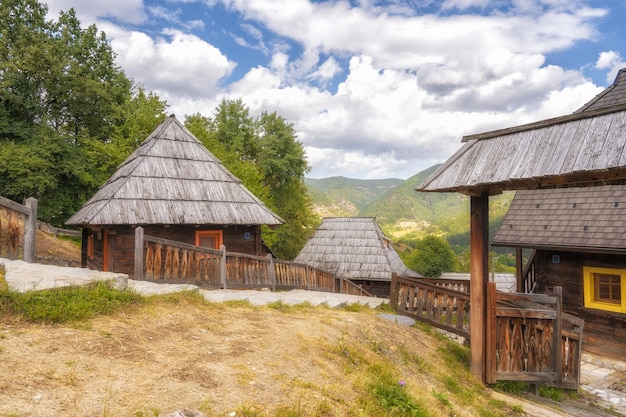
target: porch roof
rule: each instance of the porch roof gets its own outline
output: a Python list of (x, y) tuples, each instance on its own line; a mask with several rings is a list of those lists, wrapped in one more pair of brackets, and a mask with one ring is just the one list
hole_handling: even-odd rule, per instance
[(499, 193), (503, 190), (572, 187), (612, 184), (626, 184), (626, 71), (622, 68), (613, 85), (585, 105), (576, 113), (519, 126), (463, 137), (465, 145), (451, 157), (418, 187), (417, 191), (458, 192), (470, 195), (476, 195), (486, 192), (491, 195)]

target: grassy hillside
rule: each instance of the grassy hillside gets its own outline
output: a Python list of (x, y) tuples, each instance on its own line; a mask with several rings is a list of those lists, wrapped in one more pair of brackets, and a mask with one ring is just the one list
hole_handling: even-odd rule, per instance
[[(469, 198), (459, 193), (428, 193), (414, 191), (424, 180), (437, 169), (438, 164), (411, 177), (405, 181), (396, 179), (378, 180), (361, 180), (339, 177), (311, 180), (306, 180), (310, 195), (313, 200), (316, 213), (322, 217), (337, 216), (353, 217), (357, 216), (374, 217), (387, 235), (396, 240), (416, 238), (426, 234), (435, 234), (445, 236), (455, 245), (464, 246), (469, 245)], [(512, 192), (491, 198), (490, 216), (494, 233), (512, 201)]]
[(306, 179), (305, 181), (310, 195), (313, 201), (315, 210), (321, 217), (350, 217), (361, 216), (364, 208), (376, 200), (405, 181), (398, 179), (364, 180), (341, 177), (332, 177), (322, 179)]
[[(7, 400), (0, 402), (0, 416), (32, 415), (153, 416), (178, 410), (199, 410), (206, 416), (276, 417), (403, 416), (517, 416), (522, 408), (498, 400), (468, 373), (469, 350), (424, 326), (410, 327), (379, 317), (378, 312), (357, 304), (343, 310), (306, 305), (292, 306), (278, 303), (256, 308), (245, 302), (209, 303), (198, 294), (180, 293), (118, 303), (116, 310), (88, 319), (67, 316), (70, 323), (49, 324), (27, 320), (19, 309), (2, 316), (0, 334), (0, 385)], [(118, 292), (101, 288), (94, 294), (70, 288), (45, 291), (37, 294), (65, 300), (70, 307), (87, 299), (96, 306), (109, 301)], [(28, 299), (36, 303), (38, 296), (6, 294), (0, 301)]]

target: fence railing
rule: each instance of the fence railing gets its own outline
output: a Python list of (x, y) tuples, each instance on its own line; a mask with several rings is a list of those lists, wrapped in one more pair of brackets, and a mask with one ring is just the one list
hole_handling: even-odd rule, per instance
[(429, 324), (435, 327), (469, 338), (469, 292), (468, 281), (458, 280), (423, 278), (416, 279), (394, 276), (392, 280), (390, 304), (399, 313)]
[[(7, 211), (7, 218), (6, 227), (0, 218), (0, 256), (5, 256), (10, 259), (19, 259), (21, 250), (21, 256), (25, 262), (33, 263), (35, 259), (37, 216), (37, 200), (34, 198), (28, 198), (25, 205), (20, 204), (4, 197), (0, 196), (0, 205)], [(20, 232), (20, 216), (23, 216), (23, 233)]]
[(135, 232), (135, 248), (134, 279), (161, 282), (177, 282), (194, 284), (204, 288), (236, 289), (249, 288), (292, 289), (297, 288), (330, 292), (338, 292), (356, 295), (372, 296), (367, 291), (348, 280), (338, 277), (333, 273), (302, 264), (274, 259), (271, 255), (264, 257), (232, 252), (228, 252), (223, 245), (220, 250), (201, 247), (161, 238), (145, 235), (142, 227), (136, 227)]
[(499, 380), (514, 380), (540, 383), (574, 389), (579, 388), (581, 351), (582, 347), (583, 320), (562, 312), (562, 287), (555, 287), (551, 294), (502, 293), (496, 291), (494, 283), (488, 283), (487, 302), (487, 336), (486, 355), (487, 383), (493, 383)]

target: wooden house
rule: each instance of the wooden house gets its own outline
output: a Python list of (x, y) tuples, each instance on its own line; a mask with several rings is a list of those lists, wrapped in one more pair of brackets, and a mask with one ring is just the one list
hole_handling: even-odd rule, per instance
[(370, 293), (379, 297), (389, 298), (390, 285), (393, 273), (401, 276), (418, 278), (422, 276), (407, 268), (393, 247), (390, 240), (383, 233), (374, 218), (324, 218), (322, 223), (297, 256), (295, 262), (304, 263), (314, 267), (334, 272), (340, 277), (348, 279), (354, 283), (361, 286)]
[[(582, 192), (580, 187), (591, 187), (626, 184), (626, 84), (626, 73), (623, 68), (619, 73), (613, 85), (572, 114), (499, 130), (466, 136), (462, 139), (465, 144), (418, 187), (417, 191), (442, 192), (459, 192), (470, 196), (471, 245), (470, 250), (471, 269), (470, 292), (470, 369), (473, 375), (484, 380), (489, 380), (491, 372), (488, 341), (491, 330), (486, 298), (489, 281), (489, 265), (488, 218), (489, 196), (498, 194), (505, 190), (524, 190), (549, 189), (544, 196), (555, 193), (560, 189), (573, 188), (574, 193)], [(608, 277), (611, 288), (618, 288), (617, 280)], [(626, 288), (626, 282), (620, 277), (619, 290)], [(603, 310), (591, 309), (595, 311), (608, 316)], [(546, 224), (544, 239), (550, 226)], [(518, 260), (518, 271), (522, 268)], [(612, 323), (622, 325), (621, 321)]]
[(626, 185), (607, 185), (605, 186), (548, 190), (521, 190), (517, 192), (509, 210), (493, 240), (493, 245), (534, 249), (526, 269), (532, 277), (525, 277), (529, 291), (543, 293), (555, 286), (563, 286), (563, 310), (585, 320), (583, 348), (587, 352), (626, 361)]
[(82, 260), (83, 267), (107, 271), (126, 273), (132, 276), (134, 268), (134, 228), (141, 225), (147, 235), (218, 249), (223, 245), (230, 251), (258, 255), (265, 253), (261, 238), (261, 225), (279, 225), (285, 222), (270, 210), (224, 167), (220, 161), (172, 115), (165, 120), (118, 168), (111, 177), (81, 209), (68, 219), (67, 225), (83, 227)]

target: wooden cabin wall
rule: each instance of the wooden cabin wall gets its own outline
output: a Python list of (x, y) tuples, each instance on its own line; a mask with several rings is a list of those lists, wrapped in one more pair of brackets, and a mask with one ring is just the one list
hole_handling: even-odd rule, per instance
[[(144, 227), (144, 234), (191, 244), (195, 244), (196, 231), (209, 230), (223, 230), (223, 243), (227, 251), (232, 252), (245, 253), (260, 256), (265, 255), (261, 241), (260, 226), (229, 226), (218, 228), (206, 226), (195, 227), (190, 225), (163, 227), (165, 226), (149, 225)], [(86, 257), (86, 267), (102, 271), (104, 267), (104, 231), (108, 232), (108, 244), (109, 248), (108, 271), (128, 274), (132, 278), (134, 271), (134, 243), (135, 229), (130, 226), (114, 226), (103, 229), (100, 233), (88, 230), (87, 235), (94, 235), (94, 257)], [(250, 237), (246, 240), (246, 231)], [(86, 244), (82, 250), (86, 251)]]
[(362, 280), (358, 280), (350, 279), (354, 284), (362, 286), (363, 289), (367, 291), (371, 294), (381, 298), (390, 298), (390, 293), (391, 281), (384, 281)]
[[(593, 309), (584, 308), (583, 266), (593, 266), (626, 269), (626, 256), (606, 254), (594, 254), (574, 252), (538, 251), (536, 261), (538, 277), (538, 292), (544, 292), (548, 287), (563, 286), (563, 310), (568, 313), (581, 318), (585, 320), (583, 336), (583, 351), (589, 353), (626, 361), (626, 315), (617, 313)], [(553, 255), (558, 255), (559, 263), (554, 262)]]

